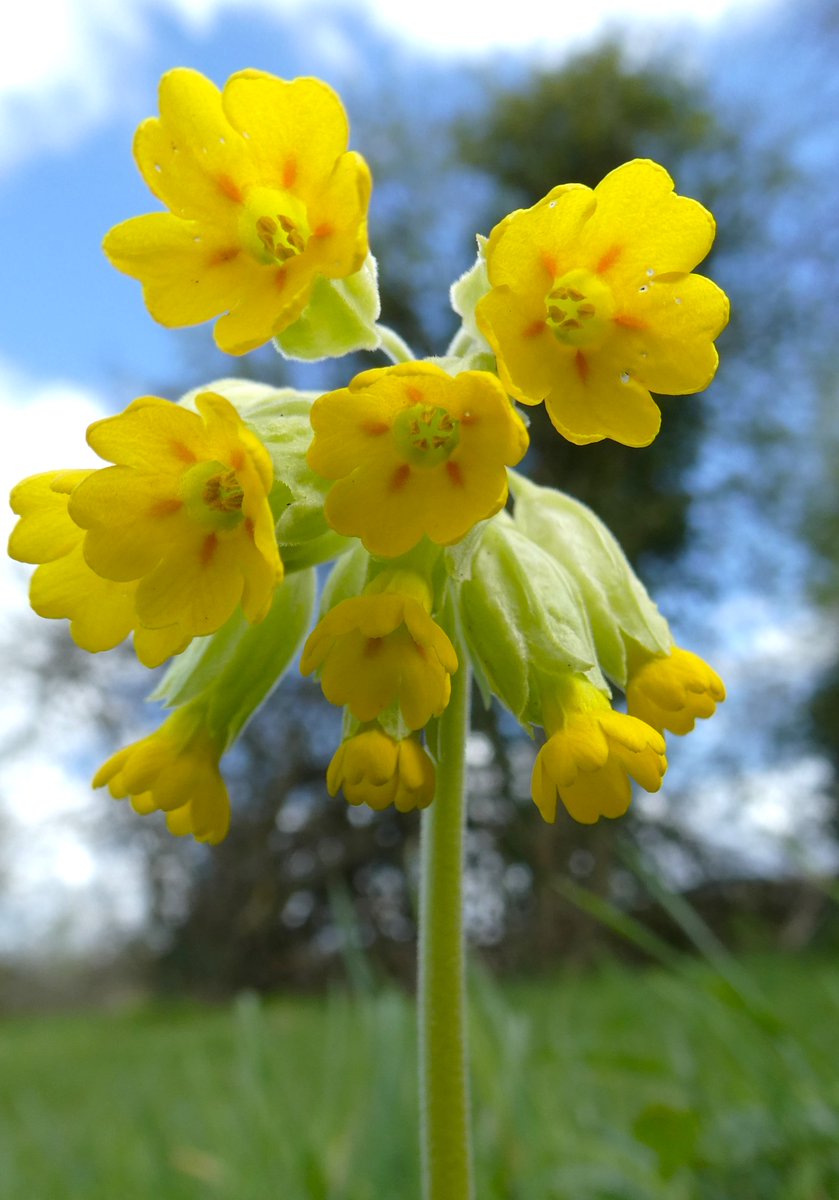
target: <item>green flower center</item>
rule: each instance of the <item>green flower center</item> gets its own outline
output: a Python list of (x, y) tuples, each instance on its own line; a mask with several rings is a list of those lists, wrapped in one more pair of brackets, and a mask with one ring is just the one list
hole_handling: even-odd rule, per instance
[(305, 250), (310, 235), (305, 204), (289, 193), (278, 189), (255, 187), (247, 191), (239, 219), (239, 233), (242, 243), (250, 254), (264, 265), (283, 265)]
[(414, 466), (425, 468), (433, 468), (445, 462), (459, 443), (459, 423), (446, 409), (429, 404), (419, 403), (399, 413), (394, 422), (393, 431), (397, 446), (404, 460)]
[(243, 490), (236, 472), (216, 460), (198, 464), (185, 473), (181, 483), (181, 494), (187, 514), (195, 522), (214, 531), (234, 529), (242, 519)]
[(554, 336), (561, 342), (576, 347), (595, 347), (602, 343), (609, 329), (615, 310), (615, 302), (610, 288), (596, 274), (584, 269), (576, 269), (555, 280), (552, 289), (546, 297), (546, 321)]

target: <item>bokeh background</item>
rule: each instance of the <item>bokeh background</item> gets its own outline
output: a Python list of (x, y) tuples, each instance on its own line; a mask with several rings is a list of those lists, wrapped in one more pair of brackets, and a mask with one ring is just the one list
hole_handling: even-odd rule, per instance
[[(734, 318), (719, 342), (723, 367), (702, 397), (663, 399), (663, 433), (649, 449), (567, 445), (534, 409), (529, 473), (585, 499), (612, 527), (684, 644), (710, 660), (726, 680), (730, 697), (716, 717), (674, 745), (662, 793), (638, 796), (621, 824), (543, 826), (528, 796), (535, 747), (500, 711), (477, 708), (472, 742), (466, 914), (486, 1024), (487, 1065), (527, 1042), (508, 1074), (543, 1061), (508, 989), (585, 968), (612, 981), (596, 998), (571, 991), (565, 1018), (601, 1013), (585, 1037), (616, 1039), (630, 1081), (653, 1070), (631, 1043), (625, 993), (676, 989), (658, 1015), (708, 1048), (756, 1036), (754, 1093), (728, 1132), (759, 1161), (781, 1144), (778, 1172), (752, 1185), (757, 1167), (700, 1188), (709, 1161), (704, 1109), (717, 1110), (712, 1090), (687, 1099), (669, 1075), (639, 1111), (623, 1106), (639, 1157), (609, 1180), (529, 1175), (515, 1155), (482, 1196), (730, 1196), (823, 1198), (839, 1192), (836, 1100), (798, 1040), (810, 1017), (797, 1012), (794, 1038), (780, 1047), (776, 1008), (818, 983), (807, 1003), (834, 1027), (839, 1010), (837, 883), (839, 860), (839, 496), (839, 220), (839, 12), (834, 1), (544, 5), (522, 1), (494, 15), (478, 4), (348, 5), (210, 0), (56, 0), (28, 5), (6, 23), (0, 54), (0, 465), (4, 490), (29, 472), (88, 464), (84, 426), (147, 392), (171, 397), (234, 371), (305, 388), (340, 386), (362, 360), (302, 366), (265, 351), (231, 362), (214, 350), (210, 330), (165, 331), (147, 317), (138, 285), (110, 269), (98, 247), (111, 224), (154, 207), (130, 158), (133, 128), (155, 110), (158, 75), (175, 64), (197, 67), (220, 84), (242, 66), (324, 77), (343, 94), (358, 148), (375, 173), (370, 239), (380, 265), (384, 316), (421, 355), (442, 352), (455, 327), (447, 287), (474, 260), (475, 235), (564, 180), (591, 184), (632, 156), (653, 157), (717, 215), (719, 235), (706, 270), (730, 293)], [(0, 1014), (89, 1007), (135, 1013), (166, 996), (236, 1004), (231, 1028), (245, 1108), (253, 1101), (261, 1038), (271, 1043), (256, 995), (350, 988), (369, 997), (369, 1047), (357, 1030), (356, 1055), (377, 1054), (373, 1028), (391, 1027), (393, 1055), (405, 1053), (400, 992), (413, 984), (416, 821), (350, 809), (326, 795), (324, 773), (340, 727), (310, 680), (287, 679), (225, 763), (235, 809), (231, 837), (214, 851), (170, 839), (162, 827), (89, 790), (91, 772), (109, 752), (155, 727), (160, 715), (143, 701), (153, 682), (125, 650), (94, 659), (73, 648), (63, 623), (41, 622), (26, 609), (26, 569), (9, 562), (0, 572), (0, 754)], [(141, 1196), (264, 1195), (198, 1135), (163, 1155), (169, 1176), (114, 1175), (101, 1195)], [(396, 1159), (360, 1191), (347, 1168), (304, 1167), (289, 1196), (398, 1196)], [(747, 1015), (748, 1034), (728, 1007), (710, 1032), (692, 1026), (687, 997), (720, 993)], [(809, 1095), (805, 1133), (789, 1144), (790, 1113), (759, 1117), (773, 1091)], [(44, 1195), (98, 1196), (102, 1165), (89, 1176)], [(327, 1014), (334, 1051), (352, 1020), (339, 998)], [(553, 984), (537, 982), (528, 1002), (531, 1022)], [(38, 1191), (24, 1172), (9, 1197)], [(776, 1063), (797, 1061), (794, 1087)], [(741, 964), (757, 963), (761, 994)], [(281, 1068), (259, 1088), (285, 1087)], [(599, 1148), (592, 1158), (612, 1162), (619, 1150)], [(524, 1118), (510, 1108), (510, 1138)]]

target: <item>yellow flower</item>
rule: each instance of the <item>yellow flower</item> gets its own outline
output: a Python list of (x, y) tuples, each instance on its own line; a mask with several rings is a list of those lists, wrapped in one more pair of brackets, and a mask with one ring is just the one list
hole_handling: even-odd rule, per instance
[(665, 744), (662, 735), (638, 718), (613, 711), (604, 694), (582, 677), (571, 677), (546, 707), (544, 720), (549, 737), (537, 756), (532, 778), (533, 799), (545, 820), (552, 823), (556, 818), (558, 795), (571, 816), (580, 823), (593, 824), (602, 816), (613, 818), (624, 815), (631, 801), (630, 775), (648, 792), (658, 791), (666, 769)]
[(368, 253), (366, 218), (371, 186), (369, 170), (360, 155), (347, 151), (349, 125), (339, 98), (325, 83), (311, 77), (285, 81), (264, 72), (249, 69), (231, 76), (222, 91), (195, 70), (179, 68), (164, 74), (160, 86), (160, 118), (149, 118), (138, 128), (134, 145), (135, 158), (146, 184), (170, 211), (133, 218), (110, 230), (103, 247), (114, 266), (141, 281), (149, 313), (164, 326), (177, 327), (201, 323), (225, 312), (214, 328), (217, 345), (228, 354), (244, 354), (284, 330), (300, 316), (318, 278), (342, 279), (359, 271)]
[(304, 676), (319, 670), (324, 695), (335, 706), (347, 705), (356, 720), (370, 722), (396, 701), (409, 728), (417, 730), (445, 709), (450, 697), (450, 677), (459, 666), (451, 641), (430, 616), (431, 595), (423, 578), (408, 572), (383, 573), (363, 594), (340, 602), (323, 617), (305, 644), (300, 666)]
[(92, 781), (95, 788), (107, 785), (112, 797), (120, 799), (129, 797), (134, 810), (143, 815), (164, 810), (169, 831), (178, 836), (191, 834), (200, 842), (218, 843), (225, 837), (229, 829), (230, 807), (227, 789), (219, 771), (221, 748), (202, 725), (196, 711), (187, 707), (175, 711), (155, 733), (117, 752), (99, 770)]
[(326, 499), (326, 517), (337, 533), (360, 538), (370, 553), (394, 558), (408, 551), (425, 536), (441, 546), (456, 543), (477, 523), (501, 510), (508, 495), (506, 467), (519, 463), (529, 445), (526, 429), (496, 378), (487, 372), (467, 371), (453, 377), (431, 363), (412, 362), (358, 374), (349, 386), (320, 397), (313, 406), (311, 415), (315, 436), (308, 455), (309, 466), (324, 478), (336, 480)]
[(667, 730), (678, 735), (684, 735), (693, 730), (696, 718), (708, 718), (714, 714), (717, 704), (725, 700), (726, 694), (723, 682), (708, 664), (696, 654), (674, 645), (670, 655), (650, 657), (639, 667), (630, 673), (626, 691), (628, 712), (660, 731)]
[(133, 402), (123, 414), (94, 423), (88, 431), (88, 443), (103, 458), (117, 465), (92, 472), (75, 487), (70, 497), (69, 516), (85, 533), (83, 548), (85, 562), (99, 577), (120, 583), (136, 582), (133, 601), (137, 624), (153, 630), (177, 625), (185, 637), (208, 635), (226, 622), (240, 602), (249, 622), (257, 622), (266, 615), (282, 571), (268, 496), (274, 475), (270, 456), (226, 399), (213, 393), (202, 393), (196, 400), (199, 414), (157, 397), (143, 397)]
[(379, 812), (393, 804), (400, 813), (427, 807), (433, 799), (436, 779), (434, 764), (417, 739), (412, 737), (396, 740), (376, 726), (344, 740), (333, 757), (327, 772), (328, 793), (333, 796), (342, 788), (347, 801), (354, 806), (365, 804)]
[(633, 447), (650, 444), (659, 430), (661, 414), (649, 391), (678, 395), (706, 388), (719, 365), (713, 341), (728, 321), (728, 302), (723, 292), (706, 277), (690, 273), (710, 250), (715, 230), (713, 218), (698, 202), (674, 194), (672, 180), (663, 168), (648, 160), (634, 160), (612, 171), (594, 190), (581, 186), (558, 187), (534, 207), (511, 214), (493, 230), (485, 252), (491, 291), (480, 300), (475, 311), (478, 323), (496, 355), (500, 378), (512, 396), (530, 406), (545, 401), (551, 421), (560, 433), (578, 445), (609, 438)]
[(92, 473), (86, 470), (43, 473), (26, 479), (12, 489), (11, 507), (21, 517), (9, 540), (9, 555), (20, 561), (38, 564), (30, 585), (30, 602), (34, 611), (45, 618), (69, 618), (71, 636), (79, 647), (91, 652), (108, 650), (119, 644), (134, 630), (134, 644), (138, 657), (146, 666), (154, 667), (185, 648), (190, 639), (178, 625), (154, 630), (138, 626), (134, 603), (137, 584), (133, 582), (116, 582), (99, 577), (86, 563), (83, 553), (84, 531), (73, 522), (68, 513), (68, 502), (75, 487)]

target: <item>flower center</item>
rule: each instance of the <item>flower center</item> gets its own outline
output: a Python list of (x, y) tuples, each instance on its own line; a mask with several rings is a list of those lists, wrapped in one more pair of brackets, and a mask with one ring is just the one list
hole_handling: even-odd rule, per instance
[(232, 469), (215, 460), (198, 464), (185, 473), (181, 483), (181, 493), (187, 513), (193, 521), (214, 531), (234, 529), (242, 519), (243, 490), (237, 475)]
[(596, 347), (606, 338), (615, 309), (615, 303), (610, 289), (596, 274), (584, 269), (575, 269), (554, 281), (553, 287), (546, 297), (546, 321), (555, 337), (563, 343), (577, 347)]
[(276, 189), (255, 186), (247, 191), (239, 220), (239, 233), (242, 243), (250, 254), (264, 265), (282, 265), (305, 250), (310, 234), (305, 205), (289, 193)]
[(446, 461), (459, 443), (459, 423), (446, 409), (429, 404), (418, 403), (399, 413), (394, 422), (393, 431), (397, 446), (403, 458), (412, 465), (425, 468), (433, 468)]

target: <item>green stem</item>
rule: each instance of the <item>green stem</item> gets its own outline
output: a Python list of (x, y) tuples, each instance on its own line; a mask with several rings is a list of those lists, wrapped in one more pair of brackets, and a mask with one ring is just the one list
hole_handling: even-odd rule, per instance
[(384, 325), (376, 324), (375, 330), (380, 340), (380, 349), (396, 364), (415, 360), (415, 355), (406, 342), (395, 331)]
[(466, 1038), (465, 960), (463, 928), (463, 859), (465, 816), (465, 753), (469, 722), (470, 676), (466, 654), (458, 647), (459, 668), (453, 677), (450, 702), (440, 720), (436, 795), (432, 804), (422, 814), (418, 1002), (420, 1073), (421, 1141), (424, 1200), (471, 1200), (473, 1194)]

